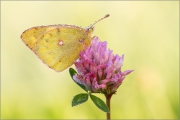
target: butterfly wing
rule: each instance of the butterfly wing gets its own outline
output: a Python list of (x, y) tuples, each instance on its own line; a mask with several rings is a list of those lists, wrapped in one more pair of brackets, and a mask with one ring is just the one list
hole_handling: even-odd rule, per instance
[(42, 26), (38, 27), (34, 27), (27, 30), (22, 33), (21, 38), (26, 45), (32, 50), (34, 51), (34, 47), (37, 41), (38, 37), (42, 36), (42, 35), (48, 31), (52, 30), (53, 29), (57, 28), (57, 26)]
[(59, 72), (62, 71), (73, 64), (74, 61), (78, 58), (79, 54), (84, 48), (86, 46), (90, 44), (90, 38), (86, 30), (75, 26), (65, 25), (63, 26), (59, 26), (49, 31), (44, 33), (36, 40), (36, 44), (33, 47), (35, 52), (40, 59), (51, 68)]

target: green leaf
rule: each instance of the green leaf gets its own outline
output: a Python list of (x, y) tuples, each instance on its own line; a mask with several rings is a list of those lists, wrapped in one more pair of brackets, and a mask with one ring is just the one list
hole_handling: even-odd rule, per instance
[(91, 99), (98, 108), (105, 112), (109, 112), (109, 110), (105, 103), (99, 98), (91, 94), (90, 93), (90, 97)]
[(86, 93), (82, 93), (77, 95), (73, 98), (72, 102), (72, 106), (75, 106), (83, 103), (87, 101), (88, 99), (88, 94)]
[(78, 73), (72, 68), (69, 68), (69, 72), (71, 76), (71, 77), (73, 80), (73, 76)]
[(84, 85), (76, 82), (73, 78), (74, 75), (78, 73), (72, 68), (69, 68), (69, 72), (71, 76), (71, 77), (75, 83), (79, 86), (84, 90), (87, 92), (88, 92), (88, 91)]

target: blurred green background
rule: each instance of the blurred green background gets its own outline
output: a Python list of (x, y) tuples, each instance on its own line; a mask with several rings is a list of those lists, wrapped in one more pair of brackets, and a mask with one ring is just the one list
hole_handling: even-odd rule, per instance
[[(106, 14), (110, 14), (110, 17), (96, 24), (95, 28), (94, 35), (99, 37), (103, 41), (107, 41), (109, 48), (113, 50), (114, 54), (125, 55), (125, 60), (122, 70), (132, 69), (136, 70), (127, 77), (119, 88), (116, 95), (112, 97), (111, 105), (112, 119), (175, 119), (179, 118), (179, 30), (179, 1), (103, 1), (95, 2), (89, 1), (35, 1), (37, 2), (29, 1), (1, 1), (1, 116), (2, 119), (57, 119), (102, 119), (106, 118), (105, 113), (101, 111), (89, 100), (86, 103), (76, 107), (71, 107), (71, 101), (73, 96), (83, 92), (71, 79), (68, 70), (58, 73), (51, 69), (41, 62), (31, 50), (24, 44), (20, 38), (21, 33), (27, 29), (35, 26), (59, 24), (68, 24), (86, 27)], [(105, 100), (104, 95), (96, 95), (98, 96)]]

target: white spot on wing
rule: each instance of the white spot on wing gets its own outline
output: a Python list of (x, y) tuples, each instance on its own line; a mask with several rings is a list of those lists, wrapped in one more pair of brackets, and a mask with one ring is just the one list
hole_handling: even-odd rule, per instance
[(58, 44), (61, 46), (64, 44), (62, 40), (59, 40)]

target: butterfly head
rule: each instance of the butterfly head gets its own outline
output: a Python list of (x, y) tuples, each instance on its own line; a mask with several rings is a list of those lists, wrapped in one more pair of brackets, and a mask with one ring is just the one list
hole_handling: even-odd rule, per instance
[(85, 29), (89, 37), (90, 35), (91, 37), (91, 33), (92, 34), (94, 30), (94, 26), (88, 26), (90, 27), (86, 27)]

